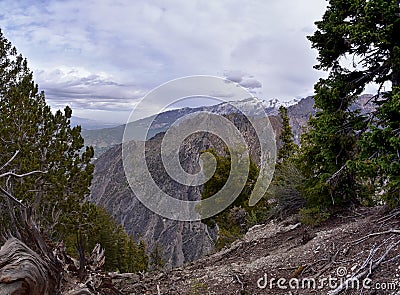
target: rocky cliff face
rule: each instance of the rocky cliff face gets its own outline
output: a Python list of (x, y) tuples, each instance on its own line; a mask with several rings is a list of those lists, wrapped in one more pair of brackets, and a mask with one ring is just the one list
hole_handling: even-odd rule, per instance
[(311, 115), (315, 114), (314, 104), (314, 100), (311, 96), (303, 99), (298, 103), (289, 107), (288, 108), (288, 114), (290, 118), (290, 124), (291, 124), (295, 142), (298, 144), (300, 143), (300, 138), (302, 131), (302, 127), (306, 125)]
[[(122, 161), (122, 155), (121, 144), (108, 151), (99, 158), (96, 163), (91, 196), (91, 201), (104, 207), (121, 223), (128, 233), (145, 241), (150, 248), (154, 247), (157, 243), (161, 246), (165, 256), (164, 258), (169, 265), (179, 265), (188, 260), (191, 261), (213, 250), (213, 241), (214, 233), (209, 231), (207, 227), (200, 223), (191, 223), (179, 222), (165, 219), (155, 214), (145, 207), (135, 196), (131, 190), (125, 177)], [(189, 197), (193, 195), (198, 195), (198, 191), (186, 191), (181, 193), (187, 193)], [(152, 158), (149, 162), (157, 161)]]
[[(164, 259), (169, 266), (176, 266), (200, 258), (214, 250), (214, 241), (216, 234), (214, 230), (209, 228), (200, 222), (179, 222), (163, 218), (147, 209), (137, 198), (131, 190), (125, 177), (122, 160), (122, 149), (120, 144), (109, 150), (96, 160), (94, 178), (92, 184), (90, 200), (106, 208), (123, 225), (127, 232), (137, 238), (143, 239), (151, 249), (158, 244), (162, 247), (165, 255)], [(202, 186), (184, 186), (171, 179), (165, 170), (161, 159), (160, 148), (164, 133), (160, 133), (146, 142), (146, 156), (147, 166), (158, 187), (171, 196), (183, 200), (200, 200)], [(199, 132), (191, 135), (181, 144), (179, 156), (183, 169), (190, 173), (198, 172), (200, 151), (210, 148), (216, 149), (218, 153), (223, 153), (225, 146), (221, 140), (211, 134)], [(250, 149), (250, 156), (259, 163), (259, 144), (256, 139), (255, 132), (250, 123), (242, 115), (228, 115), (229, 119), (234, 123), (243, 135)], [(278, 128), (278, 122), (275, 118), (271, 118), (273, 127)]]

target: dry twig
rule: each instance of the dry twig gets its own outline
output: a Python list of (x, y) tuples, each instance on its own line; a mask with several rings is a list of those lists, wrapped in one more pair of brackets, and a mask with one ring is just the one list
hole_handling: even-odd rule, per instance
[(398, 229), (392, 229), (382, 232), (372, 233), (357, 240), (352, 244), (353, 246), (365, 241), (366, 240), (372, 237), (380, 235), (391, 234), (400, 234), (400, 230)]
[[(378, 268), (381, 263), (385, 262), (386, 258), (393, 248), (394, 248), (400, 244), (400, 239), (388, 246), (385, 252), (382, 256), (375, 260), (373, 259), (378, 250), (383, 244), (370, 250), (370, 254), (361, 267), (356, 271), (354, 275), (349, 278), (334, 290), (327, 293), (330, 295), (335, 295), (339, 294), (348, 287), (352, 285), (351, 282), (359, 280), (365, 277), (368, 278), (374, 270)], [(400, 256), (396, 256), (399, 257), (400, 259)]]

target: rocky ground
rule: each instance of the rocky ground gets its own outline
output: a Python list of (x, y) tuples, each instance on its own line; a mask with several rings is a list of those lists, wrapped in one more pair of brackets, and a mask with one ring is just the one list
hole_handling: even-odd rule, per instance
[(382, 207), (378, 208), (358, 208), (339, 215), (314, 228), (300, 224), (296, 218), (291, 218), (281, 222), (271, 222), (251, 228), (244, 237), (229, 248), (181, 267), (162, 271), (135, 275), (131, 274), (113, 275), (113, 282), (123, 294), (400, 294), (400, 210), (389, 212)]

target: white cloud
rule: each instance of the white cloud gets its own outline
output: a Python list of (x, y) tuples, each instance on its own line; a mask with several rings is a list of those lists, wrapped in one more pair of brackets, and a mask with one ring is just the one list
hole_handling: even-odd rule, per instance
[(318, 0), (250, 0), (245, 2), (236, 0), (204, 1), (163, 1), (159, 0), (143, 1), (123, 1), (101, 0), (82, 1), (74, 0), (65, 1), (47, 0), (37, 2), (6, 0), (0, 2), (0, 26), (6, 36), (28, 60), (35, 73), (35, 78), (54, 106), (69, 103), (79, 108), (122, 110), (149, 90), (169, 80), (187, 75), (207, 74), (225, 76), (257, 92), (258, 97), (267, 99), (276, 97), (287, 100), (297, 96), (312, 95), (313, 85), (321, 74), (312, 69), (315, 59), (315, 54), (305, 36), (314, 30), (313, 22), (321, 18), (326, 2)]
[(238, 83), (242, 82), (244, 78), (247, 74), (241, 71), (227, 71), (224, 73), (224, 77), (225, 77), (229, 80)]
[(251, 90), (258, 88), (261, 88), (262, 86), (261, 82), (253, 78), (249, 79), (248, 79), (241, 82), (240, 85)]

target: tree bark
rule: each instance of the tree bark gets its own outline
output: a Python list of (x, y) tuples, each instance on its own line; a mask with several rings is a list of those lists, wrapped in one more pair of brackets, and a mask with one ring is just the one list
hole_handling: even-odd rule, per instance
[(53, 277), (51, 274), (48, 263), (37, 254), (29, 248), (22, 242), (15, 238), (9, 238), (0, 250), (0, 295), (17, 294), (27, 294), (38, 295), (57, 294), (57, 278)]
[(24, 243), (15, 237), (10, 237), (0, 249), (0, 295), (20, 294), (43, 295), (65, 294), (66, 295), (90, 295), (94, 294), (99, 295), (103, 294), (112, 295), (117, 295), (122, 294), (115, 287), (109, 274), (101, 272), (100, 269), (105, 260), (104, 252), (97, 243), (89, 258), (85, 260), (84, 268), (86, 276), (82, 279), (79, 275), (78, 262), (73, 259), (66, 254), (62, 243), (53, 249), (55, 260), (52, 261), (31, 249)]

